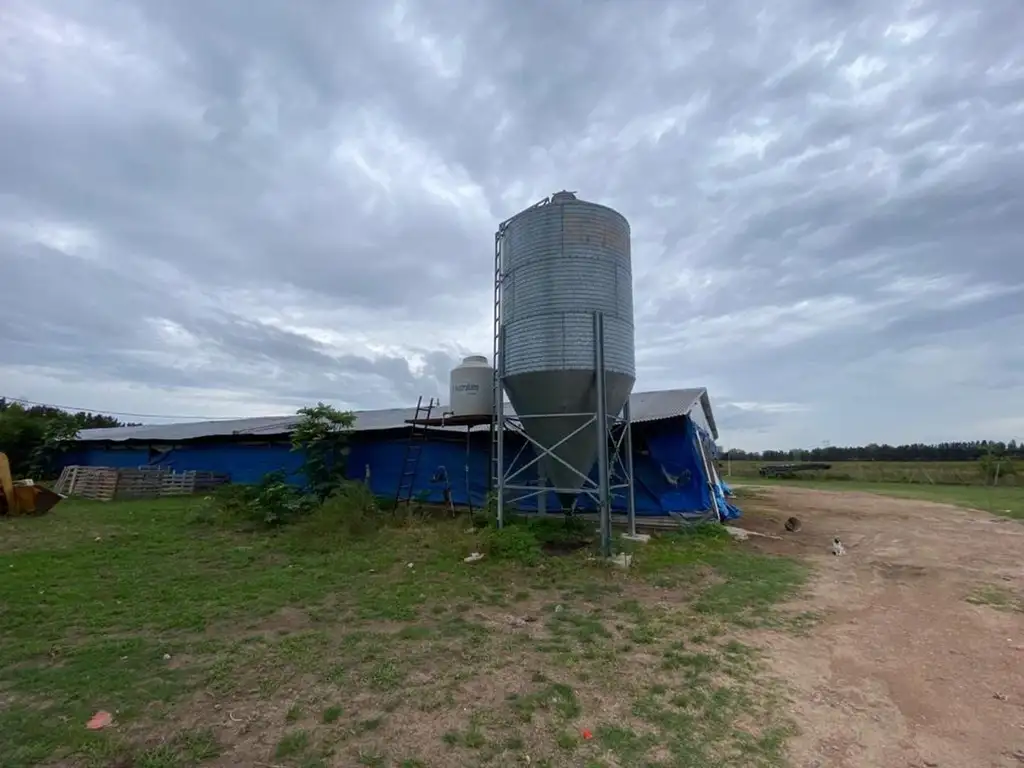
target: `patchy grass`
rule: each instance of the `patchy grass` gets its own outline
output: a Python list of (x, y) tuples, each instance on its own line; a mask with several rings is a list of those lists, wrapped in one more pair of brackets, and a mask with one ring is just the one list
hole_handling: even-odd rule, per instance
[[(757, 486), (783, 486), (833, 491), (858, 491), (886, 496), (944, 503), (988, 512), (992, 514), (1024, 521), (1024, 484), (1014, 486), (952, 485), (889, 482), (881, 483), (870, 483), (853, 481), (801, 480), (780, 480), (757, 478)], [(738, 499), (753, 490), (740, 486), (737, 490)]]
[(983, 585), (974, 590), (966, 599), (969, 603), (988, 606), (998, 610), (1024, 613), (1024, 598), (1012, 590), (998, 585)]
[[(756, 650), (736, 642), (733, 627), (785, 626), (786, 612), (778, 606), (800, 589), (807, 572), (795, 561), (754, 554), (713, 527), (662, 536), (633, 548), (636, 566), (627, 573), (601, 564), (585, 545), (594, 533), (585, 527), (529, 523), (501, 533), (468, 529), (465, 520), (414, 523), (353, 539), (317, 524), (257, 535), (189, 523), (187, 500), (106, 504), (66, 501), (44, 518), (0, 520), (0, 754), (11, 768), (51, 763), (83, 767), (117, 765), (177, 768), (225, 758), (236, 764), (429, 766), (463, 764), (592, 765), (781, 765), (789, 725), (776, 705), (776, 684), (764, 676)], [(100, 708), (113, 713), (116, 727), (94, 732), (83, 727)], [(488, 551), (484, 561), (466, 565), (462, 558), (470, 551)]]
[[(990, 480), (982, 470), (982, 463), (978, 461), (862, 461), (851, 460), (829, 462), (832, 469), (801, 472), (798, 476), (800, 482), (809, 480), (835, 483), (868, 484), (892, 484), (985, 486)], [(731, 462), (723, 461), (723, 471), (732, 472), (725, 479), (730, 482), (762, 481), (758, 471), (761, 466), (788, 462), (789, 461), (733, 460)], [(1024, 487), (1024, 463), (1019, 459), (1008, 461), (1004, 459), (999, 480), (1000, 485)]]
[(738, 546), (720, 525), (706, 525), (684, 532), (660, 536), (649, 544), (635, 549), (638, 571), (656, 584), (671, 587), (704, 579), (705, 586), (695, 598), (693, 608), (700, 613), (725, 619), (746, 626), (768, 625), (779, 620), (778, 604), (794, 596), (807, 580), (807, 567), (797, 560), (753, 553)]

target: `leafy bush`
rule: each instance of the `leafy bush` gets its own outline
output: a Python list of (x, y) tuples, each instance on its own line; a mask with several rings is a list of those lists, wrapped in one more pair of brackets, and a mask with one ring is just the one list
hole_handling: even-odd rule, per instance
[(991, 449), (977, 461), (978, 470), (985, 484), (994, 484), (998, 483), (999, 479), (1015, 475), (1016, 473), (1016, 467), (1013, 461), (1004, 455), (995, 454)]
[(360, 482), (348, 481), (337, 488), (311, 515), (309, 530), (324, 535), (339, 534), (358, 537), (370, 534), (379, 529), (388, 519), (379, 506), (376, 498), (367, 486)]
[(393, 512), (396, 510), (397, 506), (396, 500), (394, 496), (377, 496), (375, 499), (375, 503), (378, 509), (383, 512)]
[(519, 524), (506, 524), (503, 528), (491, 527), (484, 529), (483, 540), (483, 546), (484, 552), (493, 558), (509, 560), (528, 566), (536, 565), (542, 558), (541, 542), (530, 526)]
[(307, 515), (315, 509), (318, 503), (316, 497), (295, 486), (288, 484), (286, 474), (282, 471), (267, 473), (257, 485), (224, 485), (213, 494), (204, 498), (190, 510), (191, 521), (200, 524), (218, 523), (252, 525), (260, 527), (277, 527), (294, 521)]
[(595, 524), (576, 516), (559, 517), (543, 517), (527, 518), (522, 522), (527, 525), (541, 544), (553, 544), (585, 541), (593, 538)]
[(226, 485), (190, 506), (189, 513), (190, 522), (200, 525), (214, 525), (241, 526), (247, 528), (274, 528), (301, 521), (303, 532), (314, 538), (321, 537), (326, 541), (339, 537), (355, 537), (367, 535), (377, 530), (392, 519), (382, 511), (371, 491), (363, 483), (347, 481), (322, 502), (314, 495), (286, 482), (284, 472), (274, 472), (267, 475), (257, 485)]
[(248, 516), (254, 521), (260, 520), (268, 526), (277, 526), (291, 522), (313, 511), (317, 504), (317, 497), (295, 486), (288, 484), (286, 475), (282, 470), (266, 474), (260, 483), (252, 488), (253, 493), (247, 505)]

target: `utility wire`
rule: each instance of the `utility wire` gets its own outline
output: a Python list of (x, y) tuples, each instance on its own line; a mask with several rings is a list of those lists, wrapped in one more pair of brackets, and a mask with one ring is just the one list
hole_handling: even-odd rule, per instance
[(141, 418), (151, 418), (202, 421), (237, 420), (250, 417), (222, 416), (218, 417), (185, 415), (150, 414), (142, 413), (114, 411), (103, 409), (94, 409), (40, 402), (28, 400), (23, 398), (11, 397), (0, 395), (0, 399), (29, 406), (38, 406), (58, 409), (73, 412), (85, 412), (100, 415), (123, 416)]

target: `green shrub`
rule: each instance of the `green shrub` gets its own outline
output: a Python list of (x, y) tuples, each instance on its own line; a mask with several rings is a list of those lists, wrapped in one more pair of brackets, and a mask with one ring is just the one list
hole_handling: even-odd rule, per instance
[(336, 487), (333, 493), (322, 502), (312, 492), (287, 483), (283, 472), (268, 473), (257, 485), (226, 485), (189, 506), (189, 521), (201, 525), (218, 524), (248, 528), (275, 528), (302, 520), (304, 534), (335, 539), (340, 535), (346, 537), (368, 535), (392, 520), (391, 516), (381, 510), (377, 499), (363, 483), (348, 481)]
[(225, 485), (209, 496), (205, 497), (190, 509), (190, 519), (197, 524), (221, 523), (261, 527), (277, 527), (294, 521), (311, 513), (317, 506), (317, 498), (298, 487), (288, 484), (286, 474), (282, 471), (275, 471), (265, 475), (259, 483), (254, 485)]
[(329, 535), (364, 536), (372, 533), (381, 528), (388, 519), (387, 515), (380, 509), (376, 498), (364, 483), (350, 481), (339, 486), (311, 515), (309, 526), (311, 532)]
[(998, 483), (999, 479), (1014, 476), (1016, 472), (1016, 467), (1013, 461), (1004, 456), (998, 455), (991, 450), (990, 450), (977, 461), (978, 473), (985, 484), (989, 485)]
[(383, 512), (394, 512), (397, 506), (395, 496), (388, 496), (377, 496), (375, 499), (376, 506)]
[(529, 526), (520, 524), (506, 524), (504, 528), (489, 527), (484, 529), (483, 542), (484, 552), (493, 558), (514, 561), (524, 565), (531, 566), (536, 565), (542, 557), (541, 543), (534, 532)]
[(295, 486), (288, 484), (283, 470), (266, 474), (261, 482), (254, 488), (255, 492), (248, 505), (249, 516), (254, 521), (260, 520), (268, 526), (276, 526), (286, 524), (312, 512), (317, 507), (317, 497)]
[(562, 517), (525, 517), (522, 522), (530, 529), (541, 544), (556, 544), (562, 542), (577, 542), (592, 539), (594, 532), (595, 524), (576, 516), (566, 516)]

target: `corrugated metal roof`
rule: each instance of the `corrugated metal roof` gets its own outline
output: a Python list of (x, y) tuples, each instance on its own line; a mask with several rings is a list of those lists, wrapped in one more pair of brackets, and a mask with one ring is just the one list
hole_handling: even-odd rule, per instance
[[(289, 435), (300, 417), (288, 416), (247, 418), (243, 419), (81, 430), (76, 440), (94, 442), (151, 441), (172, 442), (210, 437), (247, 435), (260, 436)], [(630, 399), (633, 422), (662, 420), (688, 414), (699, 402), (716, 440), (718, 436), (706, 388), (692, 388), (633, 393)], [(355, 431), (378, 431), (408, 427), (406, 420), (414, 418), (415, 408), (397, 408), (380, 410), (356, 411)], [(440, 429), (462, 430), (462, 427), (445, 427)], [(506, 404), (506, 413), (512, 413), (511, 408)]]
[(719, 436), (708, 393), (706, 388), (689, 388), (687, 389), (664, 390), (648, 392), (633, 393), (630, 398), (633, 422), (639, 422), (660, 420), (688, 414), (699, 402), (715, 439)]

